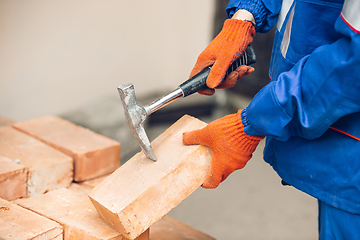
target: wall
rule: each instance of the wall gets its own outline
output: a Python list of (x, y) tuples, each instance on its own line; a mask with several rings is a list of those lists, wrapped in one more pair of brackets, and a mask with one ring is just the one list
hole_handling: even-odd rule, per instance
[(73, 110), (109, 95), (117, 95), (116, 87), (123, 82), (133, 82), (138, 96), (154, 91), (171, 90), (187, 78), (198, 55), (207, 45), (211, 39), (213, 9), (215, 1), (201, 0), (193, 1), (189, 0), (115, 1), (76, 0), (50, 1), (43, 0), (21, 1), (12, 1), (0, 0), (0, 115), (19, 121), (49, 114), (60, 114)]

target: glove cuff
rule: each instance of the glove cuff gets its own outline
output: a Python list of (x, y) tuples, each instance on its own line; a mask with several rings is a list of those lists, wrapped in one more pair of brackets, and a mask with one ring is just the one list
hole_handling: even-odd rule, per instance
[(252, 154), (255, 150), (260, 141), (266, 137), (261, 136), (257, 136), (249, 135), (244, 132), (244, 126), (242, 122), (241, 115), (242, 109), (241, 109), (235, 114), (233, 114), (226, 116), (221, 127), (223, 131), (223, 132), (227, 137), (229, 146), (225, 147), (230, 149), (235, 147), (236, 148), (242, 149), (242, 151), (247, 153)]
[(246, 45), (244, 50), (245, 50), (247, 46), (252, 40), (252, 38), (255, 34), (256, 33), (255, 28), (253, 23), (249, 21), (240, 20), (236, 19), (227, 19), (224, 23), (222, 30), (222, 38), (223, 38), (229, 41), (238, 41), (239, 38), (243, 38), (244, 35), (247, 40), (246, 36), (250, 36), (250, 40)]
[(240, 122), (239, 125), (240, 131), (240, 135), (242, 139), (243, 137), (242, 143), (244, 144), (243, 146), (247, 151), (251, 152), (255, 151), (255, 149), (260, 141), (266, 137), (262, 136), (249, 135), (244, 132), (244, 126), (242, 121), (241, 114), (243, 110), (241, 108), (237, 113), (236, 115)]

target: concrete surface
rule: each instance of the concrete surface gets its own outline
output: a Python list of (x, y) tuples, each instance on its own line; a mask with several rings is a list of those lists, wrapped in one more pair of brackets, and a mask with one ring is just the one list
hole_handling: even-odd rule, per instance
[[(244, 169), (231, 174), (218, 188), (211, 190), (200, 188), (169, 213), (169, 215), (220, 240), (240, 240), (244, 239), (261, 240), (310, 240), (317, 239), (317, 200), (289, 186), (285, 187), (281, 185), (281, 180), (272, 168), (262, 160), (262, 151), (264, 147), (264, 141), (262, 141), (255, 152), (253, 157)], [(64, 115), (63, 117), (101, 133), (121, 142), (122, 146), (122, 164), (140, 150), (135, 139), (125, 123), (120, 99), (115, 95)], [(216, 119), (246, 106), (250, 99), (221, 91), (217, 91), (214, 97), (193, 96), (192, 102), (199, 101), (199, 98), (217, 102), (219, 105), (211, 115), (199, 118), (208, 123)], [(173, 123), (169, 122), (152, 126), (145, 127), (151, 141)], [(140, 99), (140, 102), (152, 101), (150, 96), (149, 99)], [(181, 99), (177, 101), (186, 101)]]

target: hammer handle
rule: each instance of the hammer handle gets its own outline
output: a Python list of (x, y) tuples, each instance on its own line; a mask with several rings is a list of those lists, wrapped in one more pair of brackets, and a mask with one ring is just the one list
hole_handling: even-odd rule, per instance
[[(211, 70), (212, 65), (207, 67), (197, 74), (183, 83), (179, 86), (183, 93), (183, 97), (185, 97), (204, 89), (208, 88), (206, 84), (206, 81), (209, 74)], [(225, 77), (233, 71), (238, 67), (242, 65), (248, 65), (252, 64), (256, 62), (256, 56), (253, 48), (249, 45), (242, 56), (232, 63), (228, 69), (225, 75)]]
[[(207, 88), (206, 81), (209, 74), (212, 66), (208, 66), (199, 73), (194, 76), (183, 83), (176, 89), (172, 92), (158, 99), (143, 107), (145, 109), (147, 116), (167, 105), (171, 103), (179, 98), (188, 96), (201, 90)], [(248, 65), (252, 64), (256, 62), (256, 57), (253, 48), (249, 45), (242, 56), (233, 63), (228, 69), (226, 73), (226, 76), (236, 69), (238, 67), (242, 65)]]

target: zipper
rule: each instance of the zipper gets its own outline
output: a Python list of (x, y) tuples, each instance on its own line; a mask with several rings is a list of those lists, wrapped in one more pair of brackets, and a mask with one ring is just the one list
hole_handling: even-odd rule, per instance
[(357, 137), (343, 131), (339, 129), (335, 128), (331, 126), (329, 128), (339, 132), (348, 136), (356, 140), (360, 141), (360, 138)]

